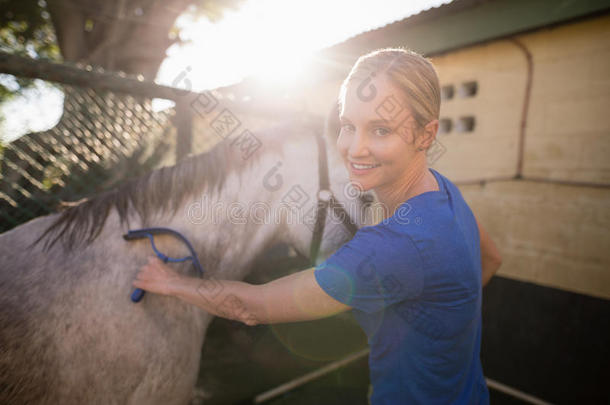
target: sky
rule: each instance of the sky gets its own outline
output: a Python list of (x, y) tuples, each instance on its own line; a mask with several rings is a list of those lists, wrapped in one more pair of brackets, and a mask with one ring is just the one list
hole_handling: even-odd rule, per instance
[[(291, 82), (307, 65), (308, 57), (317, 50), (333, 45), (359, 33), (402, 19), (426, 9), (451, 2), (444, 0), (248, 0), (238, 10), (225, 12), (223, 19), (215, 23), (203, 18), (196, 21), (186, 16), (179, 17), (175, 24), (180, 28), (180, 36), (187, 44), (170, 47), (156, 79), (157, 83), (196, 91), (215, 88), (236, 83), (249, 76), (255, 76), (271, 84)], [(54, 126), (61, 115), (63, 97), (61, 92), (40, 84), (28, 94), (2, 106), (2, 114), (6, 119), (0, 123), (0, 140), (7, 142), (17, 138), (27, 132), (43, 130)], [(153, 105), (158, 109), (166, 107), (168, 103), (158, 102)]]

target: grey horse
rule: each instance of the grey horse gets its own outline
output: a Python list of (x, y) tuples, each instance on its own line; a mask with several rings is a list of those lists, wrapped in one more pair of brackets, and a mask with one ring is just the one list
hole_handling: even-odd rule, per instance
[[(205, 278), (242, 279), (247, 275), (254, 257), (277, 241), (287, 242), (306, 256), (312, 233), (309, 217), (314, 210), (318, 188), (318, 154), (314, 132), (322, 129), (315, 126), (293, 123), (258, 135), (261, 147), (247, 159), (237, 142), (227, 139), (205, 154), (189, 157), (175, 166), (162, 168), (128, 182), (117, 188), (71, 205), (58, 213), (34, 219), (0, 236), (0, 404), (186, 404), (190, 402), (197, 376), (204, 337), (212, 316), (202, 310), (173, 298), (149, 294), (138, 304), (130, 302), (131, 284), (138, 269), (152, 252), (148, 239), (127, 242), (121, 237), (127, 230), (151, 226), (169, 227), (183, 233), (193, 244), (205, 270)], [(351, 192), (346, 172), (335, 149), (327, 147), (332, 191), (359, 226), (371, 221), (362, 215), (364, 203)], [(339, 221), (328, 214), (321, 251), (322, 258), (328, 255), (348, 239)], [(179, 257), (189, 254), (183, 243), (169, 236), (161, 235), (155, 238), (156, 245), (168, 256)], [(197, 275), (189, 261), (172, 265), (184, 274)]]

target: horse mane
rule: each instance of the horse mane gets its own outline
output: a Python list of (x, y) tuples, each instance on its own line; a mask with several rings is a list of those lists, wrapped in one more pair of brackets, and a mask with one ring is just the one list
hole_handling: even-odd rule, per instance
[[(229, 174), (233, 172), (240, 173), (261, 159), (262, 153), (255, 153), (247, 159), (243, 159), (238, 147), (232, 144), (233, 138), (226, 138), (207, 152), (185, 158), (173, 166), (159, 168), (139, 177), (130, 179), (117, 187), (92, 197), (69, 203), (64, 202), (59, 206), (62, 210), (59, 215), (32, 244), (30, 248), (46, 238), (43, 249), (48, 251), (60, 239), (68, 252), (83, 242), (86, 246), (95, 240), (100, 234), (112, 208), (117, 210), (121, 224), (128, 222), (129, 215), (135, 211), (145, 224), (153, 213), (176, 212), (186, 198), (198, 195), (206, 189), (220, 191)], [(314, 130), (321, 130), (315, 125), (306, 125), (296, 130), (294, 122), (269, 131), (264, 138), (265, 149), (281, 147), (283, 138), (289, 133), (291, 137), (299, 134), (312, 136)]]

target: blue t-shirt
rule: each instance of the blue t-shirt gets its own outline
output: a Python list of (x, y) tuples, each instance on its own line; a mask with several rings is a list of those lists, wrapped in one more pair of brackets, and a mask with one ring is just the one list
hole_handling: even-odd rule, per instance
[(371, 404), (489, 404), (489, 396), (480, 361), (481, 323), (481, 262), (479, 233), (475, 218), (456, 186), (434, 169), (430, 169), (439, 184), (439, 191), (429, 191), (411, 198), (402, 204), (391, 217), (376, 225), (361, 228), (355, 236), (315, 269), (315, 277), (320, 286), (333, 298), (352, 307), (354, 316), (367, 335), (370, 350), (369, 363), (371, 382), (373, 386)]

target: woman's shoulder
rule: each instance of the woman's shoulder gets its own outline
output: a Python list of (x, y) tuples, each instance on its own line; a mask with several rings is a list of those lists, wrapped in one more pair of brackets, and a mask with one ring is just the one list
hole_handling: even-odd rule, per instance
[(415, 253), (417, 246), (414, 239), (417, 239), (414, 229), (410, 229), (405, 221), (401, 221), (389, 220), (383, 220), (374, 225), (362, 227), (358, 231), (354, 239), (358, 247), (363, 250), (373, 250), (380, 251), (397, 256)]

